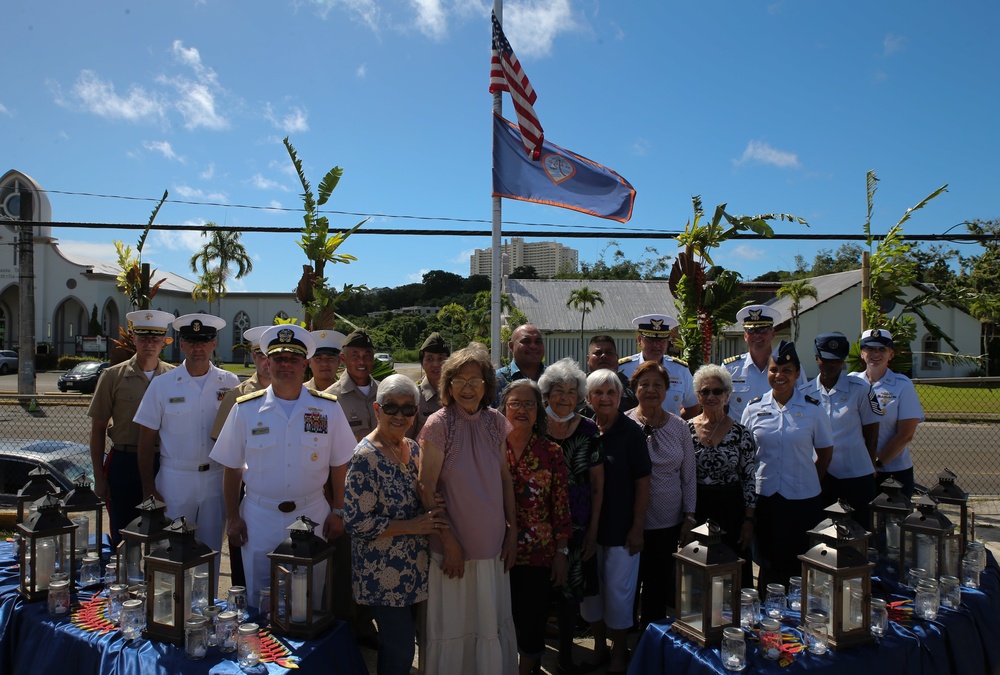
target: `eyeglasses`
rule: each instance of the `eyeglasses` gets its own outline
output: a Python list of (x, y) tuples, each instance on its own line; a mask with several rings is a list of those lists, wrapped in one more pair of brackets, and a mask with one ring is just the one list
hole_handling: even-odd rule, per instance
[(473, 389), (476, 389), (485, 384), (485, 380), (481, 378), (474, 378), (467, 380), (455, 378), (451, 382), (451, 386), (455, 387), (461, 390), (467, 386)]
[(536, 409), (537, 405), (536, 401), (528, 401), (510, 400), (506, 402), (506, 406), (508, 409), (517, 410), (522, 409), (529, 411)]
[(387, 403), (380, 406), (381, 411), (388, 416), (394, 416), (400, 413), (405, 417), (412, 417), (416, 415), (418, 411), (417, 405), (413, 404), (407, 404), (401, 405), (394, 403)]
[(703, 397), (707, 397), (710, 395), (716, 396), (720, 396), (724, 394), (727, 390), (723, 388), (706, 388), (698, 391), (697, 394)]

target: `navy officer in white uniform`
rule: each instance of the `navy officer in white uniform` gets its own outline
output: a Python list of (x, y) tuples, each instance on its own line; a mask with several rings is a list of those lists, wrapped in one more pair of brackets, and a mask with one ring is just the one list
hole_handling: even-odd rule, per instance
[(849, 340), (842, 333), (822, 333), (814, 339), (814, 349), (819, 376), (798, 388), (803, 394), (817, 400), (830, 419), (834, 435), (833, 455), (822, 483), (824, 506), (843, 500), (853, 509), (852, 519), (867, 526), (870, 502), (876, 498), (875, 462), (880, 420), (883, 414), (871, 385), (858, 378), (849, 377), (844, 367), (850, 348)]
[[(322, 525), (322, 537), (329, 539), (338, 538), (344, 531), (342, 518), (346, 470), (355, 446), (354, 437), (335, 396), (306, 388), (302, 383), (308, 358), (312, 357), (315, 347), (314, 337), (303, 328), (293, 325), (279, 325), (268, 328), (261, 337), (261, 345), (268, 358), (272, 382), (267, 388), (239, 397), (228, 417), (211, 455), (212, 459), (223, 465), (227, 532), (231, 546), (242, 546), (248, 596), (256, 599), (259, 589), (269, 585), (269, 562), (266, 556), (288, 536), (286, 528), (303, 515)], [(239, 502), (240, 481), (246, 484), (245, 498)]]
[(662, 406), (664, 410), (687, 419), (699, 413), (697, 396), (694, 390), (692, 375), (686, 363), (666, 354), (670, 338), (670, 332), (680, 324), (673, 317), (662, 314), (648, 314), (634, 318), (633, 325), (637, 331), (637, 336), (640, 352), (619, 360), (618, 372), (629, 379), (640, 364), (646, 361), (659, 361), (666, 370), (670, 379), (670, 384)]
[[(224, 515), (222, 488), (222, 466), (208, 457), (213, 445), (211, 433), (219, 406), (228, 391), (240, 384), (237, 376), (213, 365), (210, 359), (217, 343), (218, 330), (226, 326), (224, 319), (207, 314), (196, 313), (179, 316), (172, 324), (185, 357), (182, 364), (165, 375), (152, 378), (133, 420), (139, 425), (138, 462), (144, 495), (153, 496), (166, 504), (166, 516), (176, 519), (181, 516), (198, 525), (198, 538), (214, 550), (220, 551), (223, 543)], [(158, 434), (160, 445), (159, 470), (154, 473), (154, 447)], [(219, 560), (216, 556), (216, 579)]]
[[(770, 389), (767, 372), (772, 350), (772, 342), (775, 336), (774, 323), (779, 317), (773, 308), (765, 305), (748, 305), (737, 312), (736, 321), (744, 328), (744, 339), (748, 348), (747, 352), (725, 359), (722, 364), (729, 372), (732, 378), (733, 388), (730, 398), (728, 414), (735, 421), (740, 422), (743, 411), (751, 399), (761, 396)], [(801, 370), (797, 384), (801, 385), (806, 383), (805, 375)]]

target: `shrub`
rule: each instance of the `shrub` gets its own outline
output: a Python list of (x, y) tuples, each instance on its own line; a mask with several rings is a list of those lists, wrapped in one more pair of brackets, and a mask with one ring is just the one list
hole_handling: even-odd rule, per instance
[(415, 349), (396, 349), (391, 354), (395, 362), (400, 363), (418, 363), (419, 350)]
[(68, 370), (81, 363), (91, 361), (100, 361), (98, 358), (71, 355), (64, 355), (59, 356), (55, 367), (60, 370)]

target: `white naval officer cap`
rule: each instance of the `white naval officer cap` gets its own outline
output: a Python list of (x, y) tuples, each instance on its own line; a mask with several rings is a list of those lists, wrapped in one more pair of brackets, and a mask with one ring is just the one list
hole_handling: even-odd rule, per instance
[(632, 323), (640, 336), (654, 338), (664, 338), (669, 337), (670, 331), (678, 326), (679, 322), (673, 317), (665, 314), (647, 314), (635, 318)]
[(219, 317), (202, 313), (191, 313), (179, 317), (173, 321), (173, 327), (182, 340), (193, 341), (208, 341), (217, 339), (219, 330), (226, 326), (226, 321)]
[(243, 337), (251, 346), (251, 352), (255, 354), (259, 353), (263, 353), (260, 346), (261, 342), (261, 337), (266, 330), (272, 326), (263, 325), (261, 326), (256, 326), (248, 329), (243, 332)]
[(261, 337), (261, 348), (269, 356), (279, 353), (289, 353), (298, 354), (308, 359), (312, 357), (315, 351), (315, 341), (312, 335), (306, 329), (294, 324), (284, 324), (268, 327)]
[(749, 305), (737, 311), (736, 322), (742, 324), (743, 328), (772, 328), (775, 322), (779, 317), (773, 308), (765, 305)]
[(343, 343), (346, 338), (344, 334), (338, 331), (326, 329), (311, 331), (311, 334), (315, 342), (315, 355), (321, 355), (326, 354), (335, 356), (340, 354)]

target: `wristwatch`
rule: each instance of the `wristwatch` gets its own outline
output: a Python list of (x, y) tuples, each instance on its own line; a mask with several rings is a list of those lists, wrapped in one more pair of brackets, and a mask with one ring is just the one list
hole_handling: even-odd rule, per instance
[(565, 556), (568, 556), (569, 551), (569, 547), (559, 547), (561, 548), (556, 548), (556, 553), (561, 554)]
[(692, 524), (697, 524), (697, 520), (694, 516), (690, 515), (686, 515), (684, 519)]
[(342, 508), (332, 508), (331, 510), (332, 514), (336, 515), (342, 519), (344, 518), (344, 509)]
[(877, 457), (876, 458), (874, 463), (877, 469), (878, 467), (879, 469), (883, 468), (883, 463), (881, 459)]

